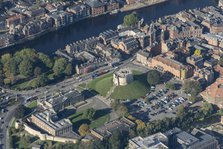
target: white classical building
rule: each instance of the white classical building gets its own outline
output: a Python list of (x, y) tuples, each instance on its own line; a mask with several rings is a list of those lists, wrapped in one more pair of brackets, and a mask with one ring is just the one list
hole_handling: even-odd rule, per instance
[(133, 80), (133, 74), (131, 70), (126, 68), (125, 69), (121, 69), (117, 71), (113, 74), (113, 83), (117, 86), (124, 86), (132, 82)]

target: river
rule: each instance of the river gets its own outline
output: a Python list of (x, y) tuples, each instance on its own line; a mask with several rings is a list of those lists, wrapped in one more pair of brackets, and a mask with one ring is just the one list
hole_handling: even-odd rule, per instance
[[(125, 15), (132, 12), (125, 12), (112, 16), (108, 15), (100, 16), (96, 18), (87, 19), (73, 24), (60, 30), (48, 33), (38, 38), (31, 41), (28, 41), (22, 44), (7, 48), (1, 50), (0, 53), (1, 54), (8, 52), (12, 53), (23, 48), (33, 48), (39, 51), (43, 52), (47, 54), (52, 54), (56, 50), (60, 48), (64, 48), (66, 45), (75, 41), (84, 39), (93, 36), (98, 36), (99, 33), (109, 29), (116, 29), (117, 25), (121, 24)], [(136, 11), (140, 17), (144, 18), (145, 22), (149, 23), (151, 21), (163, 16), (173, 14), (183, 10), (198, 8), (202, 8), (208, 6), (217, 6), (217, 0), (169, 0), (169, 1), (158, 5), (152, 6), (137, 10)]]

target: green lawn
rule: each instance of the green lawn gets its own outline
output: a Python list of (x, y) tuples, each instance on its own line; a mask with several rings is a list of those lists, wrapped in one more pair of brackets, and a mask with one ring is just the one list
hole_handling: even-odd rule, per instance
[(147, 92), (148, 94), (149, 88), (149, 87), (140, 82), (141, 81), (136, 80), (134, 81), (128, 85), (126, 86), (120, 86), (116, 87), (113, 93), (111, 94), (111, 98), (116, 99), (136, 99), (146, 95)]
[(93, 120), (92, 121), (85, 117), (84, 116), (84, 111), (78, 112), (68, 117), (71, 121), (73, 125), (74, 129), (75, 130), (77, 131), (80, 126), (81, 125), (85, 123), (89, 125), (91, 129), (102, 126), (103, 125), (107, 122), (109, 121), (109, 113), (98, 110), (95, 115), (95, 119)]
[(37, 107), (37, 101), (35, 101), (37, 100), (33, 101), (29, 104), (27, 106), (28, 108), (33, 109)]
[(146, 72), (145, 74), (141, 72), (137, 71), (133, 71), (134, 77), (134, 81), (131, 83), (125, 86), (119, 86), (115, 88), (113, 93), (111, 94), (111, 98), (116, 99), (136, 99), (146, 95), (150, 89), (150, 86), (147, 81), (147, 76)]
[[(133, 71), (134, 77), (134, 81), (131, 83), (125, 86), (119, 86), (115, 88), (113, 93), (111, 94), (111, 98), (116, 99), (134, 99), (139, 98), (146, 95), (148, 92), (150, 88), (149, 84), (147, 82), (147, 74), (144, 74), (138, 71)], [(88, 88), (97, 91), (100, 95), (105, 96), (106, 96), (108, 92), (112, 88), (113, 84), (112, 78), (113, 80), (113, 75), (111, 74), (109, 74), (102, 77), (95, 79), (88, 84)]]
[(97, 78), (93, 80), (88, 84), (88, 88), (96, 91), (101, 95), (104, 96), (106, 96), (108, 92), (111, 88), (113, 85), (112, 78), (113, 80), (113, 74), (108, 74), (102, 77), (98, 78)]
[(14, 89), (21, 89), (22, 90), (31, 88), (35, 88), (35, 82), (36, 78), (34, 79), (20, 83), (13, 86), (11, 87)]

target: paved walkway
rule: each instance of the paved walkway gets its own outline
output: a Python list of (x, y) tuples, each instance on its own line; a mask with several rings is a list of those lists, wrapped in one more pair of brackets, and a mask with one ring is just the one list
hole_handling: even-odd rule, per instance
[(115, 85), (113, 86), (112, 87), (108, 92), (106, 96), (106, 99), (110, 98), (111, 95), (114, 91), (116, 87)]

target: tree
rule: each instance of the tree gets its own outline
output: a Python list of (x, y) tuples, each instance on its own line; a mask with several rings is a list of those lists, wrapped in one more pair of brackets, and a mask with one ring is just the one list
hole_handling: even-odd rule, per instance
[(23, 105), (19, 105), (15, 110), (15, 117), (18, 119), (23, 118), (25, 115), (26, 107)]
[(128, 109), (127, 107), (122, 104), (120, 105), (119, 106), (117, 110), (117, 113), (122, 116), (127, 116), (129, 114)]
[(53, 63), (51, 59), (46, 55), (42, 53), (38, 53), (38, 58), (42, 61), (40, 62), (44, 63), (46, 67), (51, 68), (53, 67)]
[(37, 60), (37, 53), (34, 49), (26, 48), (24, 49), (22, 49), (22, 50), (15, 53), (14, 56), (16, 58), (17, 62), (21, 62), (21, 61), (29, 59), (29, 60), (34, 61), (35, 61), (36, 58)]
[(121, 137), (120, 132), (116, 131), (114, 132), (113, 132), (111, 137), (109, 139), (109, 149), (120, 149), (121, 147)]
[(132, 121), (136, 121), (136, 118), (131, 115), (129, 115), (126, 117)]
[(94, 140), (92, 143), (92, 149), (107, 149), (108, 148), (106, 143), (102, 142), (104, 141)]
[(12, 57), (11, 54), (5, 54), (1, 56), (1, 62), (3, 66), (3, 71), (5, 76), (8, 77), (10, 76), (10, 61)]
[(57, 76), (62, 74), (62, 72), (63, 74), (67, 64), (67, 62), (65, 58), (60, 58), (56, 60), (53, 67), (53, 72), (54, 70), (55, 75), (57, 75)]
[(141, 131), (145, 129), (146, 127), (146, 125), (142, 120), (138, 120), (138, 118), (135, 122), (137, 125), (137, 131)]
[(155, 85), (159, 84), (161, 80), (161, 76), (160, 72), (159, 72), (156, 70), (152, 70), (148, 72), (147, 77), (147, 82), (151, 85)]
[(18, 71), (18, 66), (16, 65), (18, 65), (15, 59), (13, 57), (11, 60), (10, 58), (9, 64), (10, 70), (9, 70), (11, 74), (16, 75)]
[(124, 26), (129, 27), (134, 26), (132, 25), (136, 25), (136, 24), (139, 20), (136, 14), (135, 13), (131, 13), (131, 14), (125, 16), (124, 19)]
[(20, 74), (25, 75), (23, 76), (29, 77), (33, 75), (33, 62), (31, 60), (27, 59), (23, 60), (19, 65), (19, 70)]
[(34, 72), (34, 76), (37, 77), (42, 73), (40, 72), (42, 72), (40, 67), (35, 67)]
[(8, 62), (9, 62), (12, 56), (10, 55), (12, 54), (5, 54), (1, 56), (1, 61), (3, 65)]
[(66, 69), (65, 67), (64, 73), (69, 76), (73, 74), (73, 70), (72, 65), (70, 62), (68, 65), (67, 63)]
[(38, 87), (45, 86), (47, 83), (49, 79), (48, 78), (46, 74), (45, 73), (37, 77), (36, 81), (36, 85), (34, 86)]
[(208, 116), (209, 115), (213, 112), (213, 108), (212, 104), (208, 103), (209, 102), (204, 102), (202, 106), (201, 110), (204, 115), (204, 116)]
[(166, 83), (165, 87), (168, 89), (175, 90), (176, 90), (176, 87), (174, 83), (167, 82), (169, 83)]
[(185, 114), (185, 107), (182, 105), (180, 105), (177, 110), (177, 117), (183, 117)]
[(93, 120), (95, 115), (96, 111), (94, 108), (90, 108), (88, 109), (84, 112), (84, 116), (91, 120)]
[(3, 85), (4, 81), (4, 76), (3, 67), (1, 63), (0, 64), (0, 85)]
[(83, 124), (79, 127), (78, 131), (81, 136), (84, 136), (90, 133), (90, 130), (88, 125), (87, 124)]
[(193, 96), (197, 96), (199, 92), (200, 94), (201, 90), (201, 87), (199, 82), (198, 81), (188, 80), (189, 81), (185, 81), (185, 83), (183, 85), (183, 89), (185, 93), (190, 94)]

